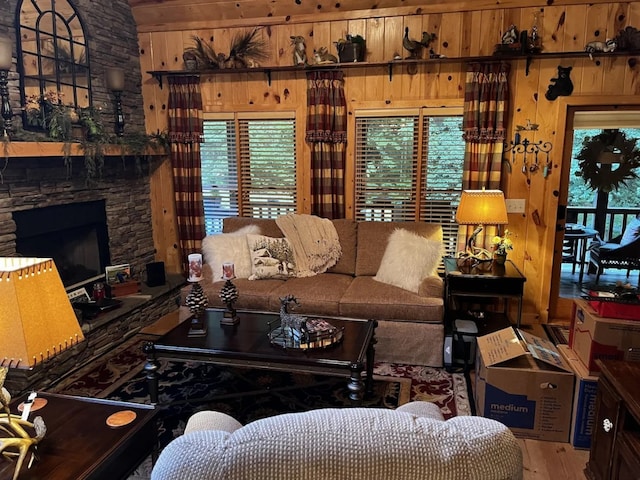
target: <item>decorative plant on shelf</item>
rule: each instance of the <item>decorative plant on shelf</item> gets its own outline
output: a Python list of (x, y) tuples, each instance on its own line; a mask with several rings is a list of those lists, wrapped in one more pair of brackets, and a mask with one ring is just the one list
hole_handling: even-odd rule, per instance
[(240, 33), (233, 37), (229, 54), (217, 53), (213, 46), (213, 36), (209, 42), (197, 36), (191, 36), (194, 42), (193, 46), (186, 48), (183, 52), (183, 59), (188, 70), (192, 70), (195, 68), (199, 70), (212, 70), (254, 67), (258, 66), (258, 62), (269, 58), (266, 42), (258, 36), (260, 28), (255, 28), (249, 32)]
[(492, 243), (494, 250), (494, 255), (497, 256), (506, 257), (508, 251), (513, 249), (513, 243), (509, 238), (511, 233), (507, 228), (502, 237), (498, 236), (493, 237)]
[(354, 35), (349, 34), (335, 42), (336, 49), (341, 63), (349, 62), (362, 62), (364, 59), (366, 48), (366, 40), (360, 35)]

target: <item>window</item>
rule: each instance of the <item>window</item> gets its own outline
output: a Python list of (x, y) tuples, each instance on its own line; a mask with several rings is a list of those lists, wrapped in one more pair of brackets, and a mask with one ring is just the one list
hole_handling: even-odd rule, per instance
[(447, 254), (455, 254), (458, 227), (455, 221), (455, 213), (462, 188), (462, 175), (465, 146), (462, 137), (462, 108), (444, 108), (440, 109), (421, 109), (356, 111), (355, 180), (355, 220), (400, 221), (410, 221), (419, 220), (442, 225)]
[[(31, 114), (25, 109), (23, 126), (33, 129), (44, 129), (44, 120), (37, 115), (40, 99), (47, 98), (52, 102), (83, 108), (91, 105), (91, 76), (86, 36), (82, 20), (73, 5), (66, 0), (24, 0), (19, 3), (18, 66), (20, 72), (22, 105), (33, 106)], [(43, 116), (48, 112), (40, 112)]]
[(222, 232), (222, 219), (229, 216), (238, 215), (257, 218), (273, 218), (296, 211), (296, 150), (295, 117), (292, 112), (276, 113), (270, 112), (265, 114), (253, 113), (205, 115), (204, 128), (204, 142), (201, 147), (202, 169), (202, 183), (206, 230), (207, 234)]

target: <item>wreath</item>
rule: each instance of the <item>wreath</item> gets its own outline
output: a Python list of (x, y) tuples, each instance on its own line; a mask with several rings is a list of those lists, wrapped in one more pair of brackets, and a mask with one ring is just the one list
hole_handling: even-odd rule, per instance
[[(576, 172), (577, 176), (581, 177), (586, 185), (593, 190), (608, 192), (618, 189), (620, 185), (626, 185), (626, 180), (638, 178), (635, 169), (640, 166), (640, 150), (636, 148), (637, 138), (627, 139), (625, 133), (615, 130), (604, 130), (599, 134), (593, 137), (586, 137), (583, 143), (583, 148), (577, 156), (580, 170)], [(608, 163), (602, 163), (602, 152), (609, 152), (619, 157), (620, 161), (617, 168), (609, 167)]]

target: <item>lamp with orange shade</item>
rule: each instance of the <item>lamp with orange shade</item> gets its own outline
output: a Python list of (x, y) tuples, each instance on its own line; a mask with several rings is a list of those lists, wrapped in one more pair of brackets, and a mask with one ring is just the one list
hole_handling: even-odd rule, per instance
[(458, 254), (459, 258), (468, 260), (473, 263), (487, 262), (492, 260), (492, 254), (484, 248), (476, 246), (476, 238), (482, 231), (485, 225), (504, 225), (508, 223), (508, 219), (504, 195), (501, 190), (486, 190), (464, 190), (461, 196), (459, 205), (456, 214), (456, 222), (460, 225), (477, 225), (467, 242), (465, 251)]

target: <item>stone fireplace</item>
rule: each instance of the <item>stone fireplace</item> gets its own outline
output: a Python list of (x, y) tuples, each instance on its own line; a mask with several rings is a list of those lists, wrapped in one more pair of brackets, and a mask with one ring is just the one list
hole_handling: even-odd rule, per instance
[[(145, 264), (155, 261), (151, 218), (150, 173), (159, 159), (139, 160), (117, 156), (106, 158), (103, 175), (97, 181), (87, 184), (82, 157), (74, 157), (72, 169), (68, 170), (61, 157), (10, 157), (4, 170), (0, 169), (0, 256), (32, 256), (53, 257), (67, 287), (94, 277), (94, 273), (101, 275), (106, 264), (130, 263), (133, 275), (144, 281)], [(141, 329), (177, 307), (179, 289), (185, 280), (181, 277), (167, 280), (167, 284), (144, 291), (147, 297), (123, 298), (123, 306), (92, 319), (80, 321), (85, 337), (84, 341), (32, 370), (11, 369), (5, 384), (14, 395), (32, 389), (44, 389), (78, 367), (84, 365), (128, 339)], [(56, 319), (54, 311), (50, 320)]]
[(109, 240), (106, 213), (106, 200), (95, 200), (95, 201), (72, 203), (17, 211), (13, 212), (13, 219), (16, 224), (16, 251), (22, 257), (52, 257), (67, 291), (104, 278), (105, 267), (110, 266)]
[[(79, 277), (89, 278), (103, 272), (105, 264), (129, 263), (132, 267), (132, 274), (141, 274), (146, 264), (154, 261), (154, 257), (149, 180), (150, 162), (116, 156), (106, 158), (103, 177), (87, 185), (81, 156), (74, 158), (71, 173), (65, 166), (62, 158), (43, 157), (9, 158), (0, 186), (0, 256), (31, 255), (54, 257), (59, 270), (68, 269), (63, 280), (66, 286), (74, 284)], [(82, 268), (88, 271), (77, 273), (70, 270)]]

